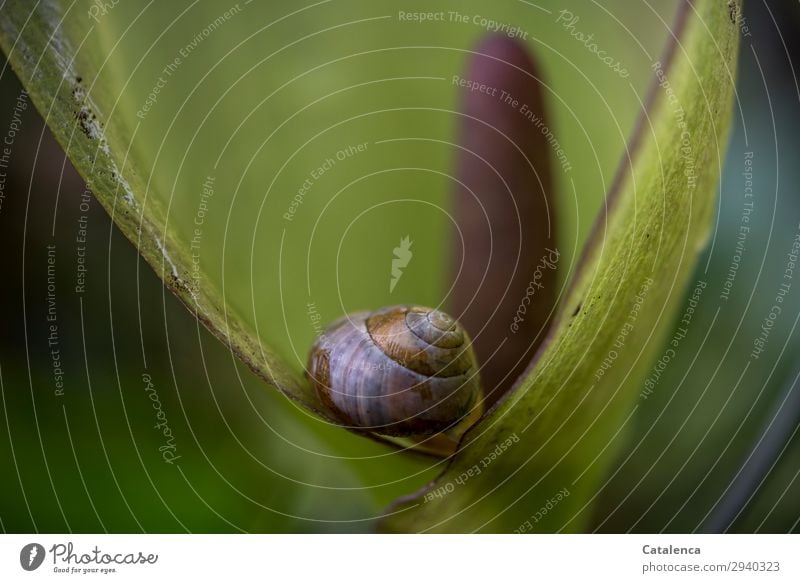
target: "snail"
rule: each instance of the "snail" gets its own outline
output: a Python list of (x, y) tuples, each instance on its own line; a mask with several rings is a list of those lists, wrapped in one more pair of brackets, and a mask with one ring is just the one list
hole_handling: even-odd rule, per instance
[(476, 358), (469, 337), (461, 325), (442, 311), (416, 306), (393, 306), (370, 312), (357, 312), (334, 321), (315, 342), (310, 351), (307, 374), (322, 403), (344, 424), (357, 429), (398, 437), (431, 435), (451, 430), (480, 407), (481, 389)]

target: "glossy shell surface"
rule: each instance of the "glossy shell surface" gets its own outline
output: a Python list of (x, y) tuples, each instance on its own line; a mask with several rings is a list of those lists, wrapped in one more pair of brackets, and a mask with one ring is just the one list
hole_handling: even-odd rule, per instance
[(333, 322), (315, 342), (309, 357), (308, 374), (324, 404), (346, 425), (392, 436), (427, 435), (447, 430), (464, 418), (476, 404), (480, 395), (480, 385), (475, 356), (468, 336), (461, 326), (448, 315), (436, 310), (413, 306), (394, 306), (375, 311), (351, 314)]

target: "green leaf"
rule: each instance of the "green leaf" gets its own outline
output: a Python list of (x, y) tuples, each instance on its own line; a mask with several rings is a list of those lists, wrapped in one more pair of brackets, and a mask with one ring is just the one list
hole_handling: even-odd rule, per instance
[[(400, 21), (394, 1), (371, 2), (233, 2), (224, 5), (208, 1), (118, 3), (100, 11), (94, 0), (29, 2), (10, 0), (0, 10), (0, 45), (59, 142), (103, 206), (160, 277), (217, 337), (263, 378), (313, 412), (326, 416), (302, 375), (307, 351), (319, 329), (343, 313), (403, 302), (438, 306), (447, 300), (445, 261), (453, 159), (460, 93), (450, 81), (486, 29), (479, 26), (436, 22), (421, 26)], [(568, 239), (589, 227), (571, 205), (598, 204), (599, 197), (588, 188), (613, 163), (608, 153), (619, 147), (623, 136), (616, 117), (632, 106), (630, 94), (621, 95), (619, 79), (594, 67), (597, 58), (529, 4), (515, 2), (494, 8), (496, 21), (528, 23), (564, 91), (590, 77), (600, 99), (553, 103), (564, 148), (577, 158), (590, 157), (599, 163), (573, 178), (582, 194), (565, 202), (565, 216), (578, 216), (578, 223), (563, 226)], [(367, 151), (350, 157), (316, 180), (290, 222), (283, 218), (306, 179), (328, 159), (360, 143), (369, 143)], [(416, 241), (414, 262), (392, 294), (388, 288), (391, 250), (406, 235)], [(608, 49), (640, 61), (639, 47), (657, 43), (657, 35), (639, 40), (609, 34)], [(659, 13), (635, 6), (628, 12), (652, 33)], [(484, 2), (473, 0), (459, 4), (464, 13), (488, 15)], [(203, 200), (204, 181), (213, 174), (214, 195)], [(195, 246), (197, 218), (202, 218), (199, 252)], [(585, 18), (604, 13), (597, 7), (584, 7)], [(560, 66), (565, 55), (575, 67)]]
[(396, 504), (395, 513), (382, 524), (390, 531), (483, 531), (514, 532), (581, 531), (585, 526), (600, 484), (625, 433), (625, 423), (642, 388), (643, 377), (663, 343), (699, 255), (707, 241), (714, 216), (717, 183), (730, 129), (738, 46), (737, 14), (741, 3), (699, 0), (681, 5), (673, 40), (659, 64), (652, 67), (657, 77), (643, 115), (608, 198), (606, 212), (602, 213), (588, 242), (558, 318), (532, 366), (510, 395), (466, 434), (460, 450), (442, 475), (427, 488)]
[[(95, 195), (111, 215), (119, 229), (136, 244), (141, 254), (169, 287), (217, 337), (225, 343), (257, 374), (312, 410), (322, 413), (308, 384), (264, 343), (259, 341), (251, 326), (225, 303), (218, 287), (195, 276), (191, 245), (182, 239), (168, 220), (171, 200), (153, 194), (153, 184), (139, 173), (139, 168), (127, 158), (133, 147), (129, 117), (125, 117), (124, 104), (116, 125), (105, 123), (98, 99), (123, 99), (111, 94), (109, 77), (119, 73), (111, 67), (102, 73), (108, 61), (107, 53), (76, 50), (72, 39), (99, 43), (112, 41), (103, 35), (109, 28), (95, 27), (92, 9), (87, 5), (76, 6), (71, 14), (56, 2), (40, 2), (34, 9), (26, 2), (11, 2), (4, 8), (0, 34), (0, 43), (40, 111)], [(205, 175), (194, 180), (198, 193), (211, 184)], [(104, 74), (107, 85), (95, 81)], [(119, 102), (110, 101), (115, 109)]]
[[(445, 294), (441, 267), (446, 243), (448, 181), (456, 116), (456, 89), (449, 81), (485, 28), (440, 22), (422, 26), (398, 22), (396, 4), (390, 0), (372, 2), (252, 3), (181, 2), (119, 3), (94, 20), (91, 0), (30, 2), (10, 0), (0, 10), (0, 44), (51, 129), (103, 205), (159, 275), (226, 345), (231, 347), (262, 376), (309, 409), (317, 406), (301, 375), (306, 350), (316, 331), (305, 304), (316, 303), (322, 325), (344, 312), (402, 302), (438, 305)], [(569, 177), (562, 216), (578, 218), (564, 226), (565, 241), (582, 238), (588, 228), (582, 211), (599, 204), (603, 191), (593, 187), (612, 166), (628, 123), (621, 115), (637, 105), (632, 91), (613, 73), (597, 66), (597, 57), (530, 3), (508, 2), (490, 10), (497, 21), (523, 23), (530, 31), (530, 42), (543, 50), (542, 63), (556, 90), (549, 94), (560, 141), (578, 170)], [(650, 8), (619, 0), (613, 3), (641, 27), (635, 39), (623, 34), (602, 35), (609, 54), (625, 55), (633, 86), (639, 86), (643, 48), (658, 44), (657, 11), (667, 11), (668, 2)], [(328, 156), (363, 139), (370, 142), (370, 153), (339, 166), (320, 180), (289, 228), (281, 217), (308, 173)], [(199, 291), (193, 289), (192, 240), (204, 182), (216, 163), (215, 193), (203, 225)], [(399, 238), (410, 234), (420, 252), (392, 296), (388, 288), (388, 259)], [(137, 116), (167, 65), (179, 56), (183, 59), (143, 119)], [(475, 0), (458, 4), (465, 13), (490, 15), (486, 2)], [(586, 23), (606, 10), (576, 2)], [(232, 18), (217, 20), (233, 6), (241, 8)], [(369, 206), (369, 220), (353, 220)], [(563, 262), (566, 266), (573, 252), (564, 248)], [(428, 141), (409, 142), (402, 139), (421, 136)], [(586, 81), (596, 93), (585, 97)]]

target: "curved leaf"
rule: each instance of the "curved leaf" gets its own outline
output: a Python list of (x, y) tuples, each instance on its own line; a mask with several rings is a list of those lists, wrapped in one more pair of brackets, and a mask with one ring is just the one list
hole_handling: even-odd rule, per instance
[(383, 529), (397, 531), (579, 531), (589, 517), (595, 493), (619, 442), (645, 372), (664, 339), (665, 328), (671, 324), (699, 254), (707, 240), (713, 217), (716, 189), (730, 125), (738, 44), (737, 14), (741, 3), (700, 0), (683, 3), (673, 32), (675, 37), (661, 61), (652, 66), (657, 78), (623, 164), (584, 253), (568, 297), (535, 361), (510, 395), (466, 434), (461, 449), (441, 477), (422, 491), (397, 503), (396, 513), (383, 523)]
[[(67, 33), (72, 31), (72, 38), (87, 38), (91, 33), (102, 34), (102, 28), (94, 29), (91, 9), (82, 12), (76, 9), (71, 16), (57, 2), (47, 1), (32, 7), (26, 2), (10, 2), (4, 7), (0, 30), (0, 43), (37, 107), (97, 198), (111, 215), (120, 230), (136, 244), (141, 254), (170, 288), (218, 338), (228, 345), (253, 371), (291, 397), (320, 414), (325, 415), (307, 382), (283, 362), (222, 299), (219, 290), (205, 282), (200, 283), (194, 265), (190, 246), (176, 237), (173, 230), (167, 228), (167, 215), (160, 201), (146, 196), (152, 186), (133, 169), (125, 168), (127, 156), (119, 147), (112, 147), (102, 120), (105, 116), (92, 95), (103, 91), (102, 85), (96, 86), (79, 67), (79, 56)], [(124, 143), (116, 136), (116, 145)]]
[[(315, 248), (326, 247), (326, 254), (311, 267), (315, 286), (329, 289), (328, 297), (318, 296), (323, 323), (346, 311), (401, 301), (437, 305), (443, 298), (434, 274), (442, 259), (433, 252), (417, 255), (425, 284), (399, 291), (389, 302), (387, 279), (363, 278), (364, 263), (384, 270), (387, 261), (379, 245), (362, 243), (380, 235), (382, 243), (407, 234), (406, 227), (413, 223), (423, 238), (417, 248), (444, 249), (443, 214), (432, 218), (418, 209), (437, 208), (437, 197), (398, 209), (389, 203), (418, 192), (445, 193), (447, 186), (440, 171), (420, 171), (397, 188), (398, 175), (421, 166), (445, 169), (452, 153), (442, 147), (398, 147), (406, 136), (426, 135), (434, 145), (452, 140), (452, 95), (444, 76), (461, 69), (456, 64), (473, 38), (485, 32), (478, 27), (445, 25), (417, 26), (398, 23), (393, 2), (347, 4), (320, 2), (298, 7), (284, 3), (241, 3), (235, 20), (222, 18), (232, 7), (209, 2), (119, 3), (95, 19), (91, 14), (94, 1), (5, 2), (0, 20), (0, 43), (51, 128), (101, 202), (159, 275), (206, 324), (261, 375), (298, 401), (322, 414), (301, 375), (304, 352), (314, 333), (305, 309), (308, 294), (297, 293), (299, 276), (286, 288), (272, 281), (300, 272), (297, 260), (312, 252), (303, 248), (288, 261), (271, 251), (284, 242), (276, 222), (260, 225), (261, 213), (281, 214), (312, 165), (364, 133), (371, 140), (390, 138), (377, 158), (395, 160), (399, 167), (380, 173), (366, 161), (318, 188), (332, 197), (341, 187), (379, 208), (377, 228), (363, 228), (343, 246), (349, 260), (339, 273), (339, 248), (329, 243), (356, 214), (323, 197), (306, 199), (305, 230), (295, 229), (285, 239), (285, 248), (304, 246), (316, 216), (327, 210), (336, 226), (314, 241)], [(216, 184), (226, 204), (207, 221), (201, 264), (202, 285), (195, 286), (192, 228), (206, 172), (222, 156)], [(136, 116), (166, 66), (187, 47), (193, 47), (145, 120)], [(515, 22), (539, 13), (529, 3), (509, 3), (503, 19)], [(587, 153), (595, 147), (581, 127), (563, 141)], [(540, 29), (546, 44), (565, 34), (548, 23)], [(575, 44), (572, 56), (590, 65), (596, 57)], [(275, 156), (274, 134), (292, 129), (292, 138), (280, 141), (281, 156)], [(382, 112), (392, 112), (392, 121), (376, 128), (368, 122)], [(354, 88), (363, 91), (369, 113), (352, 98)], [(444, 35), (441, 47), (430, 46), (432, 30)], [(235, 286), (225, 281), (232, 271), (243, 274)], [(583, 107), (584, 103), (560, 104), (560, 112)], [(275, 343), (273, 333), (284, 330), (289, 340)], [(485, 3), (472, 2), (470, 10), (487, 12)], [(264, 299), (278, 308), (270, 312), (257, 305)], [(323, 144), (311, 152), (303, 148), (314, 139)], [(272, 179), (295, 164), (289, 178)], [(361, 71), (380, 71), (379, 78), (366, 78)], [(349, 138), (332, 134), (347, 126)], [(514, 399), (521, 400), (529, 387), (526, 383)], [(480, 431), (500, 418), (496, 411)], [(286, 57), (279, 68), (271, 56)], [(583, 112), (603, 110), (599, 102)], [(613, 122), (602, 122), (604, 128), (619, 129)], [(614, 141), (605, 134), (602, 149)], [(591, 181), (574, 176), (577, 186)], [(582, 192), (575, 200), (595, 196)], [(282, 93), (280, 103), (269, 97)], [(500, 471), (498, 481), (511, 474)]]
[[(394, 1), (313, 1), (301, 6), (288, 2), (218, 4), (208, 1), (114, 3), (8, 0), (0, 9), (0, 45), (56, 136), (97, 197), (159, 275), (206, 325), (257, 373), (307, 408), (326, 416), (302, 375), (307, 350), (323, 325), (345, 313), (399, 302), (438, 306), (450, 301), (442, 257), (447, 247), (448, 205), (458, 112), (451, 77), (487, 28), (451, 22), (403, 23)], [(623, 140), (613, 114), (630, 107), (631, 98), (601, 76), (592, 82), (598, 95), (619, 94), (620, 100), (610, 104), (604, 99), (554, 103), (564, 147), (577, 156), (594, 155), (599, 175), (611, 163), (607, 146)], [(596, 57), (577, 45), (559, 47), (566, 34), (542, 18), (531, 33), (556, 63), (567, 55), (574, 67), (557, 69), (564, 88), (579, 82)], [(396, 242), (408, 235), (415, 240), (414, 262), (392, 294), (387, 267)], [(348, 158), (313, 183), (291, 221), (283, 218), (305, 180), (329, 158), (344, 150)], [(548, 12), (526, 3), (509, 2), (492, 9), (497, 22), (524, 22)], [(489, 15), (484, 2), (472, 0), (458, 4), (464, 14)], [(642, 45), (640, 41), (611, 37), (608, 45), (617, 53)], [(589, 139), (579, 117), (594, 116), (604, 131)], [(204, 211), (201, 251), (196, 253), (194, 220)], [(562, 233), (585, 232), (588, 224), (579, 216), (577, 224), (565, 224)], [(568, 204), (597, 203), (600, 198), (588, 191)], [(596, 178), (597, 173), (573, 177), (579, 189)], [(204, 202), (204, 181), (212, 175), (214, 195)], [(369, 144), (365, 151), (350, 155), (358, 144)], [(633, 19), (649, 11), (630, 8)]]

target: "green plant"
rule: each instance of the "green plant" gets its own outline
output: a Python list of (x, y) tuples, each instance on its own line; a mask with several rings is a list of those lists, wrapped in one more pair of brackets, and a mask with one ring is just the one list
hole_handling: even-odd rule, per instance
[[(516, 530), (522, 515), (530, 514), (567, 487), (570, 494), (559, 501), (559, 511), (537, 523), (537, 529), (582, 529), (596, 484), (605, 471), (617, 430), (628, 411), (645, 369), (649, 367), (708, 235), (721, 156), (729, 127), (738, 40), (735, 18), (739, 5), (700, 0), (683, 6), (675, 37), (660, 67), (653, 68), (658, 80), (607, 200), (607, 205), (588, 241), (536, 361), (502, 401), (467, 433), (460, 449), (438, 481), (414, 499), (400, 502), (396, 513), (381, 525), (388, 530)], [(253, 297), (226, 284), (224, 244), (231, 225), (254, 225), (249, 216), (264, 209), (260, 177), (252, 180), (246, 172), (254, 161), (216, 164), (237, 148), (238, 135), (231, 137), (223, 152), (194, 154), (191, 173), (182, 171), (187, 155), (176, 143), (158, 139), (164, 128), (147, 126), (173, 78), (161, 60), (144, 61), (142, 74), (130, 44), (119, 45), (125, 23), (133, 25), (136, 15), (120, 6), (107, 16), (117, 24), (94, 28), (91, 21), (54, 1), (32, 9), (21, 1), (7, 7), (0, 34), (2, 46), (54, 133), (112, 218), (169, 287), (215, 335), (263, 379), (316, 415), (333, 419), (290, 356), (293, 346), (269, 347)], [(248, 206), (231, 209), (227, 218), (205, 223), (206, 208), (218, 200), (221, 184), (236, 184), (235, 192), (256, 192)], [(179, 117), (169, 131), (193, 133), (191, 140), (212, 141), (225, 125), (225, 120), (199, 124), (204, 112), (183, 125)], [(165, 81), (143, 107), (119, 71), (137, 71), (145, 79)], [(199, 77), (235, 89), (241, 70), (200, 67)], [(277, 258), (259, 256), (261, 279), (285, 269)], [(261, 125), (270, 115), (259, 113), (241, 120), (241, 132)], [(306, 313), (294, 309), (286, 329), (300, 328)], [(445, 237), (434, 223), (432, 241), (442, 247)], [(236, 241), (238, 250), (259, 245), (256, 239)], [(192, 255), (196, 236), (204, 252), (199, 261)], [(249, 282), (257, 291), (272, 290), (257, 278)], [(232, 107), (225, 91), (214, 107)], [(199, 67), (185, 56), (175, 67)], [(360, 115), (334, 103), (338, 115)], [(80, 50), (86, 37), (94, 43), (92, 51)], [(247, 262), (234, 258), (234, 269), (247, 269)], [(267, 167), (267, 176), (279, 176), (281, 168)], [(196, 196), (173, 197), (176, 191), (201, 193)], [(162, 149), (170, 156), (167, 164), (158, 159)], [(189, 96), (206, 88), (198, 82)], [(173, 204), (183, 211), (172, 218)], [(294, 91), (309, 90), (300, 81)], [(139, 88), (148, 83), (136, 77)]]

